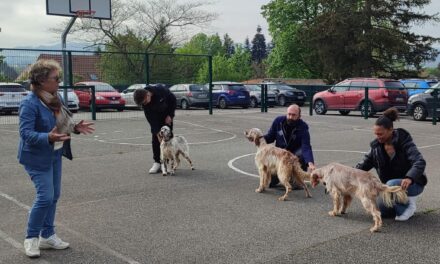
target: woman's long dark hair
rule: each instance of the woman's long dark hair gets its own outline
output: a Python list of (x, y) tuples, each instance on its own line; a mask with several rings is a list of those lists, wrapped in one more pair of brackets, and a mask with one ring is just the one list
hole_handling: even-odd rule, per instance
[(399, 114), (398, 110), (394, 107), (392, 107), (383, 112), (382, 116), (381, 116), (376, 120), (375, 125), (385, 127), (383, 128), (389, 129), (393, 128), (393, 122), (399, 119)]

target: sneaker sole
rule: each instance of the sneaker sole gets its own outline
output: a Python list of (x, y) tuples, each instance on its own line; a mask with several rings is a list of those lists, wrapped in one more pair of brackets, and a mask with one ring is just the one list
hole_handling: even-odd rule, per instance
[(61, 250), (66, 249), (70, 247), (70, 245), (68, 245), (64, 247), (57, 247), (49, 245), (41, 245), (40, 244), (39, 249), (50, 249)]
[(25, 253), (27, 257), (28, 256), (30, 258), (36, 258), (40, 257), (41, 254), (31, 254)]

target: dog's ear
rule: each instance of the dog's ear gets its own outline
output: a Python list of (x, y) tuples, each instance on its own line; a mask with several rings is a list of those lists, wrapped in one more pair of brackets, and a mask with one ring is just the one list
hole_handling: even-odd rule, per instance
[(173, 138), (174, 136), (173, 132), (170, 130), (170, 138)]
[(254, 140), (255, 144), (257, 147), (260, 146), (261, 142), (260, 141), (261, 137), (256, 136), (255, 138), (254, 136)]
[(314, 189), (319, 183), (322, 178), (323, 177), (320, 177), (318, 173), (314, 172), (312, 172), (311, 175), (311, 184)]
[(163, 140), (163, 131), (162, 130), (158, 132), (157, 135), (159, 142), (162, 142)]

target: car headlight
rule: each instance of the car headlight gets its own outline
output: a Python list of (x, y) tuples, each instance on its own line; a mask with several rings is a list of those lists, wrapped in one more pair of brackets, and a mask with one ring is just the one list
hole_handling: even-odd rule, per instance
[(102, 96), (96, 96), (96, 99), (99, 100), (104, 100), (106, 99)]

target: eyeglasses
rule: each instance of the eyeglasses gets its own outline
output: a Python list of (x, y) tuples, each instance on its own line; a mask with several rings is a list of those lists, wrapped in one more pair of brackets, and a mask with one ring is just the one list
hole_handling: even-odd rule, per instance
[(60, 76), (56, 76), (52, 77), (48, 77), (48, 79), (52, 79), (59, 83), (60, 83), (61, 79)]

